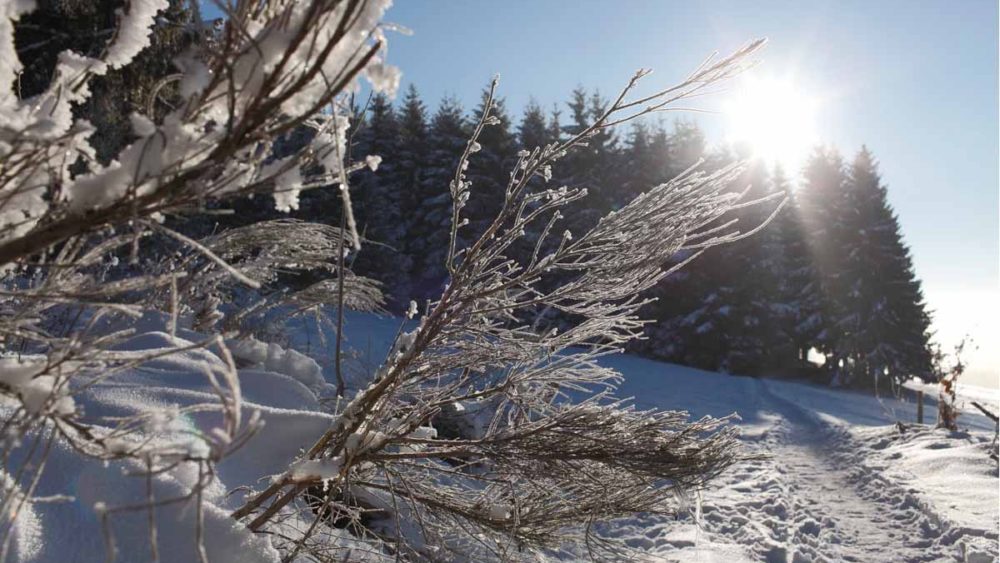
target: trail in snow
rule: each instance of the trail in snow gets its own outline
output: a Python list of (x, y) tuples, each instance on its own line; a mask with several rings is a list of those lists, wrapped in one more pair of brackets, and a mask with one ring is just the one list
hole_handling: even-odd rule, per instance
[(744, 486), (745, 498), (728, 507), (706, 508), (705, 525), (707, 531), (731, 535), (740, 535), (732, 524), (744, 519), (765, 524), (753, 527), (747, 542), (758, 556), (769, 561), (932, 561), (957, 555), (950, 542), (942, 538), (942, 531), (936, 518), (924, 511), (912, 496), (885, 483), (879, 488), (870, 487), (869, 475), (860, 468), (848, 466), (842, 452), (851, 445), (844, 436), (823, 426), (800, 407), (769, 392), (766, 382), (757, 380), (756, 388), (766, 404), (782, 416), (781, 422), (759, 444), (760, 451), (770, 456), (762, 465), (738, 468), (733, 477), (749, 479)]
[[(633, 396), (638, 407), (689, 410), (695, 416), (739, 413), (745, 453), (753, 458), (732, 468), (704, 491), (700, 526), (694, 523), (693, 508), (674, 518), (644, 515), (601, 525), (602, 533), (622, 538), (635, 552), (634, 560), (719, 562), (758, 561), (778, 562), (841, 561), (878, 562), (964, 560), (971, 562), (997, 561), (997, 471), (982, 447), (992, 434), (992, 424), (982, 417), (963, 416), (962, 423), (978, 429), (970, 439), (947, 435), (926, 427), (912, 429), (902, 438), (892, 425), (895, 420), (914, 420), (913, 404), (775, 380), (764, 380), (706, 372), (622, 354), (609, 356), (601, 361), (624, 374), (619, 396)], [(387, 348), (398, 324), (374, 322), (370, 316), (351, 320), (362, 325), (368, 349)]]
[[(785, 383), (734, 377), (729, 382), (740, 388), (721, 397), (721, 401), (738, 398), (740, 411), (750, 415), (750, 431), (743, 442), (750, 459), (731, 469), (704, 493), (702, 524), (696, 527), (692, 516), (681, 516), (687, 523), (665, 518), (637, 518), (618, 521), (606, 533), (628, 537), (627, 544), (653, 560), (700, 561), (733, 561), (738, 559), (773, 562), (848, 561), (868, 562), (889, 561), (996, 560), (996, 536), (944, 523), (915, 493), (856, 462), (857, 446), (846, 432), (823, 423), (814, 413), (769, 390)], [(644, 404), (656, 399), (656, 392), (641, 389), (652, 382), (639, 380), (631, 385)]]

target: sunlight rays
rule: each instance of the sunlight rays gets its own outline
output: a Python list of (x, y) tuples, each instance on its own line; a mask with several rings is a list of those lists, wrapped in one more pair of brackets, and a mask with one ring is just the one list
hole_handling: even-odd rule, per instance
[(727, 140), (735, 145), (748, 148), (755, 157), (762, 158), (770, 164), (778, 164), (793, 174), (798, 171), (811, 148), (818, 140), (816, 129), (816, 119), (817, 101), (801, 90), (793, 81), (786, 79), (748, 77), (723, 107), (727, 120)]

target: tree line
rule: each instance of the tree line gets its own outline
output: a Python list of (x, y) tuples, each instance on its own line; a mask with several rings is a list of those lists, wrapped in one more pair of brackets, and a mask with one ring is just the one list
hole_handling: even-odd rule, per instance
[[(632, 352), (701, 368), (743, 374), (780, 374), (812, 377), (828, 383), (861, 386), (897, 382), (913, 376), (932, 377), (932, 352), (928, 343), (930, 318), (913, 265), (872, 152), (865, 146), (848, 162), (833, 148), (821, 146), (814, 149), (797, 180), (789, 172), (753, 160), (732, 190), (747, 190), (744, 201), (783, 194), (787, 203), (764, 230), (737, 243), (708, 249), (648, 293), (646, 338), (632, 345)], [(401, 311), (411, 302), (433, 299), (449, 281), (443, 264), (450, 230), (451, 199), (449, 185), (482, 103), (468, 112), (455, 98), (446, 98), (431, 112), (412, 84), (396, 105), (379, 93), (360, 105), (351, 138), (353, 159), (381, 155), (379, 169), (351, 187), (359, 229), (372, 244), (351, 259), (355, 272), (382, 281), (392, 310)], [(603, 131), (549, 172), (548, 185), (586, 188), (588, 196), (574, 203), (556, 227), (572, 235), (590, 229), (600, 217), (619, 208), (653, 186), (663, 183), (693, 166), (713, 171), (746, 157), (739, 148), (725, 147), (709, 151), (704, 134), (694, 122), (681, 121), (671, 124), (636, 122), (624, 136)], [(565, 106), (547, 111), (531, 100), (516, 121), (500, 99), (494, 110), (499, 123), (485, 131), (466, 171), (472, 184), (461, 238), (474, 241), (487, 227), (493, 211), (503, 204), (506, 184), (519, 152), (560, 141), (577, 132), (602, 112), (607, 102), (599, 94), (577, 88)], [(331, 191), (317, 190), (302, 195), (310, 203), (292, 215), (329, 222), (338, 216), (339, 197)], [(769, 207), (756, 205), (737, 211), (737, 221), (749, 228), (767, 219)], [(269, 206), (252, 202), (237, 215), (245, 222), (269, 213)], [(561, 318), (539, 310), (542, 322), (559, 325)], [(677, 257), (678, 263), (694, 257), (695, 247)]]

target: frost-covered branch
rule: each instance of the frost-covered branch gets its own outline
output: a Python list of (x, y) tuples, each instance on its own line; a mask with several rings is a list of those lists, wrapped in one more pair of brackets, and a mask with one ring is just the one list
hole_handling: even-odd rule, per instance
[[(537, 187), (550, 179), (552, 165), (596, 132), (621, 121), (665, 108), (658, 101), (698, 90), (735, 74), (762, 43), (756, 42), (716, 65), (699, 70), (679, 89), (665, 89), (656, 99), (626, 100), (643, 73), (637, 74), (606, 113), (573, 139), (522, 152), (511, 174), (501, 209), (482, 235), (465, 249), (457, 247), (464, 205), (474, 188), (464, 174), (483, 130), (496, 121), (491, 114), (493, 88), (452, 180), (453, 212), (446, 288), (414, 330), (401, 333), (371, 383), (339, 410), (337, 422), (277, 479), (232, 514), (253, 529), (280, 533), (291, 514), (312, 506), (310, 521), (325, 519), (330, 526), (347, 518), (362, 537), (372, 535), (404, 555), (422, 559), (487, 556), (508, 559), (588, 534), (588, 523), (639, 512), (670, 512), (676, 492), (699, 487), (735, 459), (733, 434), (719, 419), (688, 422), (686, 413), (637, 411), (612, 395), (620, 375), (597, 361), (640, 335), (644, 322), (637, 313), (647, 301), (642, 294), (669, 273), (663, 267), (684, 247), (704, 248), (736, 240), (746, 233), (722, 218), (743, 196), (730, 190), (744, 168), (736, 164), (708, 174), (693, 169), (645, 193), (583, 234), (558, 229), (562, 209), (586, 195), (581, 189)], [(541, 329), (527, 320), (544, 307), (574, 320), (567, 330)], [(530, 233), (537, 235), (530, 257), (515, 257), (512, 248)], [(623, 113), (640, 104), (652, 104), (636, 114)], [(310, 538), (293, 541), (295, 552)]]
[[(129, 120), (134, 141), (107, 162), (98, 159), (94, 146), (104, 132), (74, 112), (91, 101), (90, 81), (131, 65), (150, 42), (168, 0), (126, 0), (116, 14), (117, 26), (98, 36), (108, 39), (95, 57), (66, 50), (59, 54), (49, 86), (33, 97), (22, 98), (17, 83), (22, 67), (14, 29), (35, 3), (0, 0), (0, 275), (0, 399), (3, 409), (3, 486), (0, 497), (1, 560), (6, 560), (21, 508), (31, 502), (53, 443), (87, 458), (117, 463), (147, 480), (147, 497), (121, 506), (97, 506), (112, 559), (115, 551), (110, 525), (117, 513), (141, 511), (149, 514), (152, 555), (157, 558), (154, 507), (193, 501), (198, 518), (196, 541), (203, 556), (202, 499), (220, 461), (244, 445), (261, 428), (257, 417), (246, 412), (232, 347), (254, 349), (254, 343), (239, 340), (249, 316), (289, 302), (301, 313), (332, 303), (331, 282), (345, 287), (345, 305), (375, 311), (384, 303), (377, 282), (336, 267), (335, 251), (345, 237), (342, 229), (293, 221), (273, 221), (200, 239), (167, 226), (165, 215), (199, 213), (227, 200), (254, 194), (271, 195), (278, 210), (297, 209), (300, 191), (347, 183), (348, 176), (373, 164), (347, 162), (344, 149), (348, 119), (343, 96), (364, 76), (377, 91), (394, 91), (399, 73), (385, 62), (386, 42), (379, 20), (390, 3), (386, 0), (237, 1), (226, 4), (228, 16), (217, 36), (192, 46), (173, 61), (177, 71), (159, 81)], [(151, 363), (196, 355), (211, 400), (181, 407), (151, 408), (141, 415), (93, 419), (79, 407), (78, 397)], [(121, 348), (135, 333), (134, 326), (156, 310), (169, 313), (168, 329), (154, 351), (130, 352)], [(198, 476), (182, 494), (163, 498), (153, 495), (153, 477), (194, 470)], [(279, 276), (290, 271), (322, 271), (329, 275), (296, 292), (277, 290)], [(297, 127), (311, 130), (310, 143), (291, 154), (275, 156), (274, 141)], [(220, 304), (252, 289), (252, 304), (219, 326)], [(154, 115), (155, 100), (168, 86), (178, 92), (169, 112)], [(216, 424), (202, 431), (183, 427), (185, 418), (210, 415)], [(177, 337), (179, 323), (194, 341)], [(350, 235), (355, 248), (361, 243), (354, 231)], [(172, 249), (163, 257), (150, 249)]]

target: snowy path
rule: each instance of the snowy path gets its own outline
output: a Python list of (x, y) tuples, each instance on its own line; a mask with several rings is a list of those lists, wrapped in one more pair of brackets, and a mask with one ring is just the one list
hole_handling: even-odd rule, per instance
[[(755, 464), (748, 464), (736, 469), (731, 478), (740, 483), (731, 489), (746, 494), (732, 505), (705, 506), (704, 528), (710, 533), (742, 536), (742, 544), (752, 546), (754, 554), (767, 561), (933, 561), (950, 558), (955, 552), (948, 544), (934, 516), (926, 513), (912, 497), (858, 468), (846, 465), (843, 449), (850, 446), (845, 437), (823, 426), (798, 406), (769, 392), (765, 381), (755, 381), (765, 403), (782, 416), (782, 421), (754, 448), (771, 457)], [(743, 530), (750, 522), (765, 523)]]
[[(671, 519), (636, 518), (617, 522), (608, 532), (628, 538), (627, 543), (652, 561), (756, 561), (779, 562), (842, 561), (872, 562), (893, 561), (996, 561), (996, 533), (954, 525), (940, 518), (916, 492), (857, 462), (862, 448), (846, 430), (826, 424), (817, 414), (783, 397), (787, 392), (782, 382), (732, 377), (727, 384), (737, 389), (705, 389), (714, 396), (708, 410), (722, 415), (727, 405), (747, 417), (744, 441), (747, 455), (755, 457), (732, 468), (704, 493), (701, 526), (695, 526), (693, 516), (681, 516), (681, 522)], [(675, 393), (650, 387), (657, 380), (627, 377), (626, 388), (648, 406), (654, 401), (671, 408)], [(620, 366), (627, 375), (636, 362), (626, 360), (630, 365)], [(772, 392), (772, 387), (783, 389), (783, 393)]]

